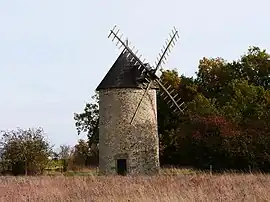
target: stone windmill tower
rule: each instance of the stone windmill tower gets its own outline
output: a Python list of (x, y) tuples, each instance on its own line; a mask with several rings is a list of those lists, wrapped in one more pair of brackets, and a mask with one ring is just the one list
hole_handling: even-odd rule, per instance
[(96, 90), (99, 91), (99, 166), (100, 174), (109, 175), (124, 174), (154, 174), (159, 172), (159, 145), (157, 119), (157, 106), (156, 93), (158, 89), (162, 90), (163, 97), (170, 107), (174, 107), (174, 111), (178, 111), (182, 112), (181, 105), (184, 103), (178, 104), (181, 99), (177, 99), (177, 94), (168, 91), (170, 87), (166, 87), (162, 83), (161, 79), (155, 74), (158, 69), (165, 61), (170, 49), (175, 43), (178, 37), (178, 31), (174, 28), (169, 40), (166, 41), (166, 46), (162, 49), (154, 68), (140, 59), (134, 51), (130, 48), (130, 44), (124, 43), (118, 35), (119, 29), (115, 31), (116, 25), (110, 32), (109, 38), (112, 36), (123, 49), (120, 55), (99, 85)]

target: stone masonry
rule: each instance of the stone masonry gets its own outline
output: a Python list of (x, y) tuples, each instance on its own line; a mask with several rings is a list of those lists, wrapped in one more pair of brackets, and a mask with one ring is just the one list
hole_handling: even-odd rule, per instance
[(136, 88), (112, 88), (108, 89), (101, 89), (99, 92), (99, 111), (100, 115), (99, 130), (99, 170), (101, 175), (117, 175), (117, 159), (122, 158), (127, 159), (127, 174), (132, 175), (138, 175), (145, 174), (149, 175), (159, 173), (159, 146), (157, 122), (156, 93), (156, 89), (150, 89), (144, 98), (137, 113), (132, 125), (131, 126), (130, 122), (144, 90)]

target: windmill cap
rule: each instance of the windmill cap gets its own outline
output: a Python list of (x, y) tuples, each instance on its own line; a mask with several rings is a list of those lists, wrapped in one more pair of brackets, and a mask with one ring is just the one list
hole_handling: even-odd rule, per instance
[[(98, 91), (102, 89), (119, 88), (140, 88), (141, 90), (141, 84), (137, 82), (137, 78), (141, 77), (141, 73), (139, 69), (138, 70), (138, 65), (133, 65), (127, 57), (126, 53), (122, 52), (112, 66), (105, 76), (96, 89), (96, 91)], [(151, 88), (155, 89), (159, 88), (153, 84)], [(151, 68), (149, 64), (148, 63), (144, 64), (150, 68)]]

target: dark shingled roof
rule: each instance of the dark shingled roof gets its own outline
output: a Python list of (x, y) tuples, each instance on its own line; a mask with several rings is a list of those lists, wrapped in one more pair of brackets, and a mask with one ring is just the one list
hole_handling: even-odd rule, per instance
[[(141, 88), (141, 87), (140, 83), (136, 82), (136, 78), (140, 77), (141, 73), (136, 66), (132, 65), (128, 58), (127, 59), (127, 54), (122, 52), (117, 59), (113, 65), (107, 73), (101, 82), (96, 89), (98, 91), (102, 89), (117, 88)], [(153, 88), (157, 88), (156, 84), (151, 86)]]

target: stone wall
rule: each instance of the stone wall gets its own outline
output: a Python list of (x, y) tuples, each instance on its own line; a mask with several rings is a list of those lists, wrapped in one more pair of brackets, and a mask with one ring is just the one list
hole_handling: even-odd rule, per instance
[(99, 111), (100, 115), (99, 130), (99, 166), (100, 174), (111, 175), (117, 174), (116, 159), (121, 158), (127, 159), (127, 172), (132, 175), (143, 174), (156, 174), (159, 170), (159, 150), (158, 146), (159, 144), (157, 126), (156, 91), (150, 89), (148, 93), (144, 98), (137, 113), (132, 125), (129, 124), (141, 97), (145, 90), (137, 89), (107, 89), (99, 91), (99, 103), (100, 107)]

